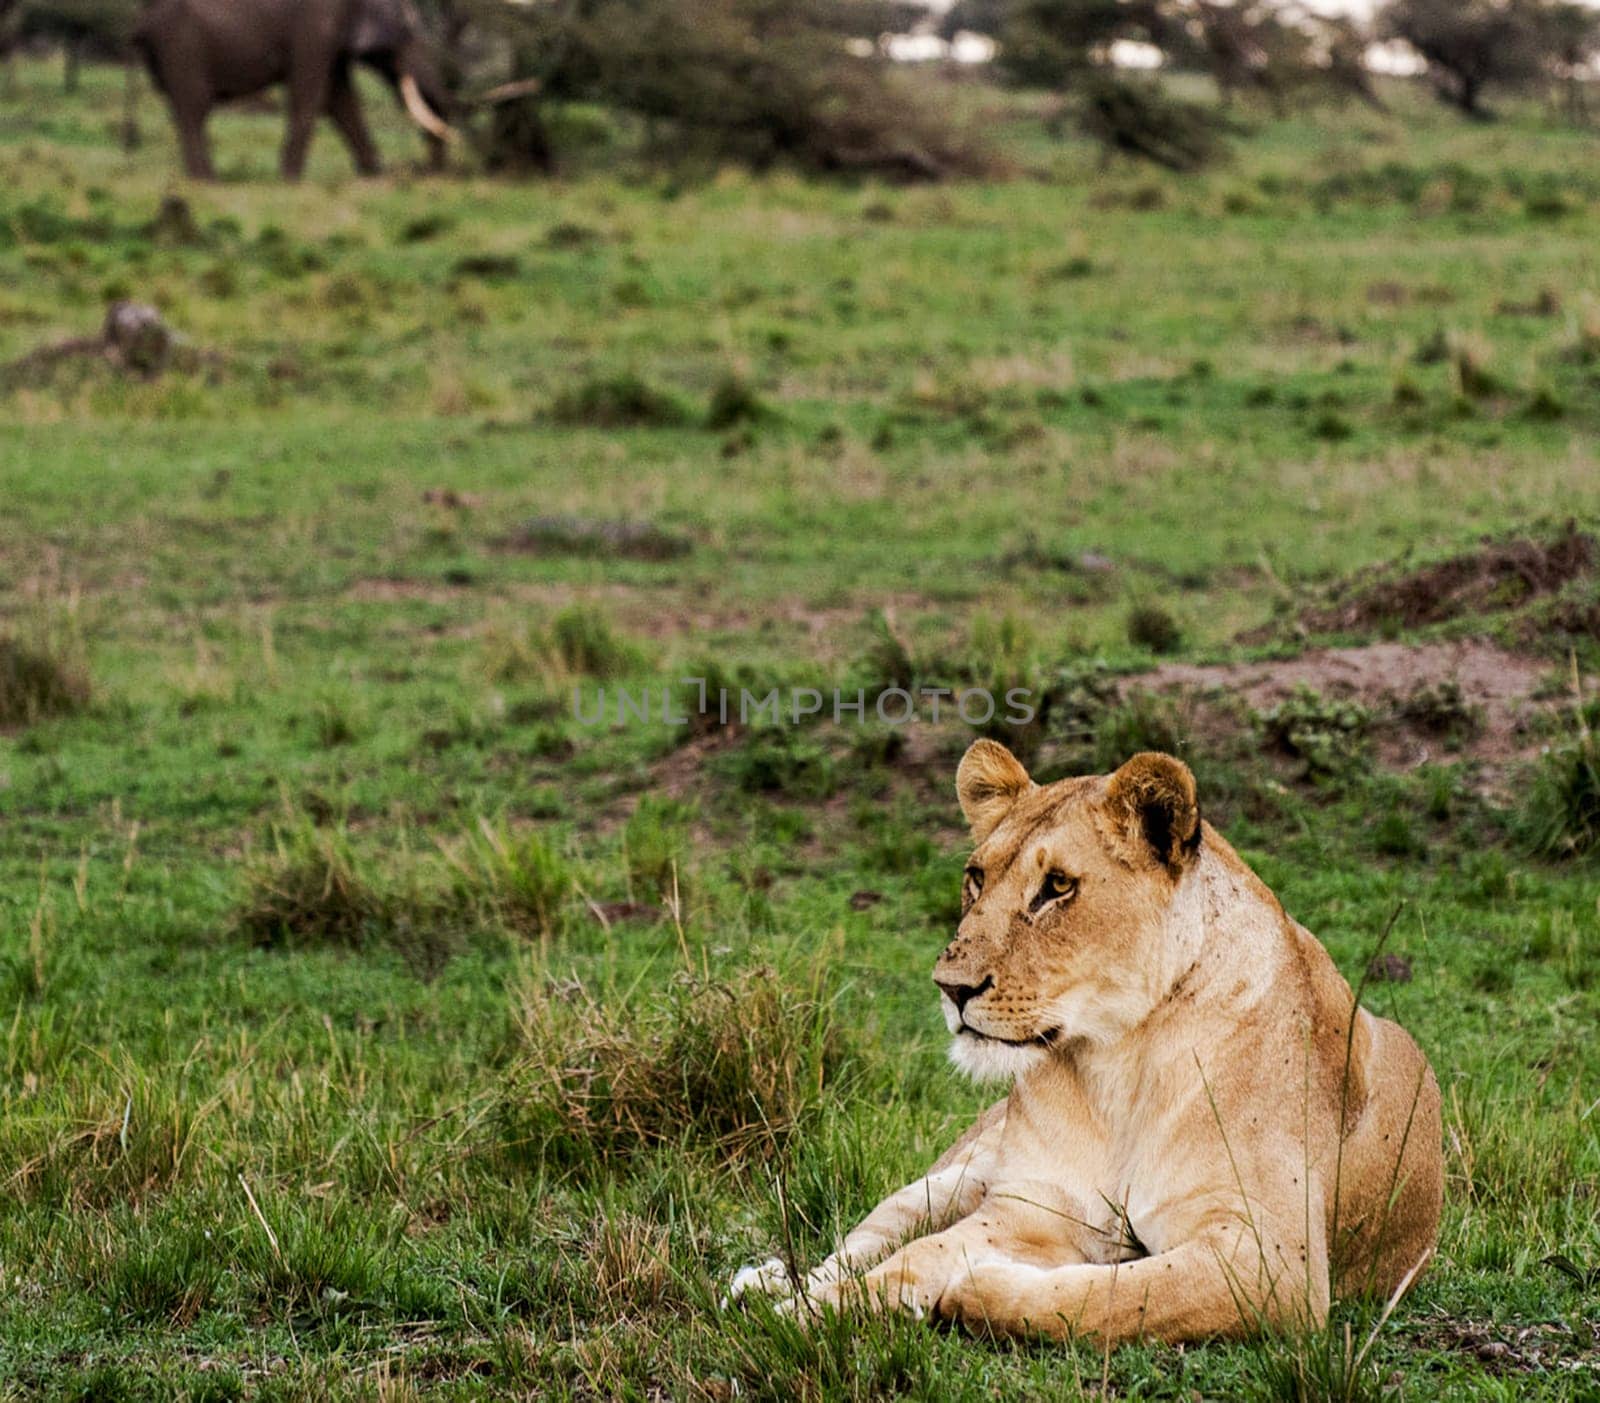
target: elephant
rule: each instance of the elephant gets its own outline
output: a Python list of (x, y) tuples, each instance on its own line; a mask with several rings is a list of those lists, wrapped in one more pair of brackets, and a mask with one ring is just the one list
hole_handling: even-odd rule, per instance
[(446, 145), (456, 135), (441, 114), (452, 107), (409, 0), (152, 0), (137, 23), (132, 41), (172, 112), (188, 176), (202, 181), (216, 178), (204, 124), (216, 103), (248, 97), (280, 82), (288, 87), (288, 125), (279, 165), (285, 180), (299, 180), (318, 116), (329, 115), (347, 144), (360, 174), (376, 174), (381, 166), (354, 84), (354, 68), (359, 63), (383, 75), (427, 139), (433, 168), (442, 166)]

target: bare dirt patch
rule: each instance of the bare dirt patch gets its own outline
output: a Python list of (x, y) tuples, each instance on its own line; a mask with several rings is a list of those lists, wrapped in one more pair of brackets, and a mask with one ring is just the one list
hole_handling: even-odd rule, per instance
[[(1210, 700), (1220, 696), (1258, 714), (1306, 689), (1325, 696), (1353, 700), (1372, 710), (1379, 722), (1374, 735), (1383, 761), (1404, 769), (1453, 755), (1498, 768), (1529, 757), (1537, 750), (1536, 718), (1563, 703), (1561, 696), (1543, 697), (1551, 664), (1481, 641), (1420, 644), (1380, 643), (1356, 647), (1311, 650), (1295, 658), (1236, 664), (1198, 665), (1174, 662), (1124, 681), (1123, 691), (1190, 692)], [(1476, 713), (1480, 724), (1450, 752), (1406, 704), (1420, 695), (1439, 695), (1453, 687)]]
[(1503, 1375), (1530, 1372), (1567, 1374), (1588, 1380), (1600, 1376), (1600, 1348), (1596, 1344), (1595, 1322), (1580, 1320), (1575, 1326), (1553, 1321), (1525, 1324), (1478, 1321), (1453, 1317), (1438, 1312), (1419, 1321), (1412, 1333), (1416, 1343), (1422, 1347), (1466, 1355), (1480, 1364), (1486, 1372)]
[(1397, 574), (1389, 566), (1359, 573), (1337, 587), (1327, 603), (1301, 613), (1299, 624), (1310, 634), (1361, 632), (1387, 625), (1422, 627), (1466, 616), (1519, 608), (1540, 597), (1555, 594), (1574, 581), (1594, 576), (1600, 564), (1600, 542), (1570, 521), (1561, 532), (1543, 541), (1522, 536), (1483, 540), (1477, 549)]

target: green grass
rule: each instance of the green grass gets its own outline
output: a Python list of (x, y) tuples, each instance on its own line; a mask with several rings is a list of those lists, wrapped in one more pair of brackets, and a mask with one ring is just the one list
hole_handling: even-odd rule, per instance
[[(152, 300), (203, 354), (148, 382), (78, 359), (0, 391), (0, 639), (27, 640), (0, 675), (0, 1397), (943, 1397), (1380, 1397), (1561, 1397), (1596, 1384), (1595, 1294), (1544, 1260), (1600, 1263), (1600, 966), (1591, 743), (1564, 724), (1542, 776), (1484, 784), (1441, 744), (1420, 770), (1385, 771), (1355, 715), (1314, 696), (1228, 726), (1110, 682), (1173, 648), (1185, 660), (1241, 654), (1240, 631), (1285, 625), (1327, 585), (1377, 561), (1450, 555), (1483, 534), (1600, 517), (1593, 142), (1531, 110), (1476, 128), (1397, 92), (1404, 121), (1338, 111), (1263, 126), (1217, 174), (1175, 180), (1043, 139), (1027, 102), (963, 87), (1029, 173), (1006, 183), (903, 190), (721, 174), (697, 183), (637, 170), (625, 151), (548, 185), (416, 176), (402, 119), (380, 112), (391, 177), (356, 183), (327, 131), (300, 188), (273, 183), (278, 117), (227, 113), (215, 121), (224, 184), (181, 188), (170, 132), (146, 99), (147, 143), (130, 157), (114, 145), (121, 79), (97, 70), (66, 100), (52, 68), (21, 64), (22, 101), (0, 99), (0, 363), (97, 328), (109, 296)], [(1211, 814), (1354, 981), (1391, 914), (1413, 981), (1369, 985), (1367, 1001), (1415, 1031), (1444, 1085), (1448, 1187), (1439, 1262), (1389, 1320), (1344, 1306), (1326, 1337), (1284, 1344), (1068, 1349), (989, 1344), (899, 1321), (819, 1330), (714, 1308), (732, 1270), (778, 1249), (813, 1261), (885, 1192), (927, 1167), (982, 1101), (949, 1073), (927, 974), (954, 921), (963, 844), (952, 779), (969, 727), (579, 725), (571, 688), (664, 687), (698, 675), (716, 687), (1049, 686), (1051, 712), (1016, 742), (1048, 776), (1170, 744), (1191, 759)], [(1431, 626), (1427, 636), (1486, 632), (1594, 669), (1592, 583), (1539, 608)], [(551, 548), (537, 518), (653, 524), (671, 549)], [(152, 225), (165, 194), (182, 189), (199, 242)]]

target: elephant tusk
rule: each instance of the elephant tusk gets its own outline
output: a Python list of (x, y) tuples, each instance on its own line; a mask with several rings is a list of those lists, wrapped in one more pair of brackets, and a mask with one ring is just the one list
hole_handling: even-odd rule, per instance
[(544, 86), (543, 79), (535, 77), (506, 82), (488, 90), (472, 100), (476, 105), (494, 105), (538, 94)]
[(399, 87), (401, 97), (408, 114), (425, 133), (441, 141), (455, 141), (458, 135), (426, 102), (414, 77), (407, 72), (400, 76)]

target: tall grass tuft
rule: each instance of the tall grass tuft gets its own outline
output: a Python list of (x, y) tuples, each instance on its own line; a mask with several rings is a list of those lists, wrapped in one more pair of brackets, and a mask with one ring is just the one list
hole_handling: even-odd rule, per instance
[(1527, 847), (1540, 856), (1559, 858), (1587, 855), (1600, 847), (1600, 750), (1591, 731), (1585, 731), (1547, 752), (1537, 766), (1517, 823)]
[(1528, 849), (1543, 857), (1560, 858), (1588, 855), (1600, 846), (1600, 750), (1585, 707), (1575, 661), (1573, 665), (1573, 728), (1570, 737), (1546, 751), (1534, 773), (1515, 826)]
[(690, 849), (689, 834), (690, 808), (681, 802), (664, 796), (644, 795), (626, 825), (623, 836), (629, 882), (636, 897), (649, 900), (682, 898), (688, 887), (686, 867)]
[(718, 975), (686, 969), (641, 995), (599, 997), (586, 986), (531, 984), (522, 991), (515, 1013), (516, 1061), (500, 1096), (502, 1148), (519, 1164), (586, 1174), (661, 1146), (700, 1147), (727, 1164), (769, 1160), (781, 1153), (798, 1130), (811, 1121), (850, 1062), (837, 1014), (835, 997), (818, 965), (803, 983), (788, 982), (769, 966), (757, 965)]
[(495, 823), (481, 817), (475, 830), (457, 847), (444, 849), (453, 872), (455, 902), (518, 933), (548, 939), (562, 929), (565, 906), (575, 891), (575, 872), (569, 859), (538, 831), (515, 833), (502, 821)]
[(272, 848), (246, 869), (246, 893), (233, 919), (237, 932), (262, 945), (290, 944), (305, 941), (361, 946), (391, 928), (394, 916), (393, 900), (370, 865), (357, 855), (343, 827), (319, 828), (303, 817), (274, 830)]
[(36, 620), (11, 633), (0, 634), (0, 727), (30, 726), (41, 720), (82, 711), (90, 704), (92, 689), (81, 636), (69, 619), (63, 620), (53, 617)]
[(550, 638), (553, 651), (569, 672), (602, 680), (622, 676), (638, 664), (638, 652), (628, 642), (618, 636), (604, 615), (590, 608), (574, 606), (561, 612), (551, 623)]
[(573, 605), (557, 614), (545, 629), (520, 620), (498, 620), (485, 629), (483, 661), (485, 674), (494, 682), (532, 681), (559, 688), (578, 676), (603, 681), (619, 678), (639, 669), (644, 657), (638, 644), (619, 634), (603, 612), (584, 605)]

